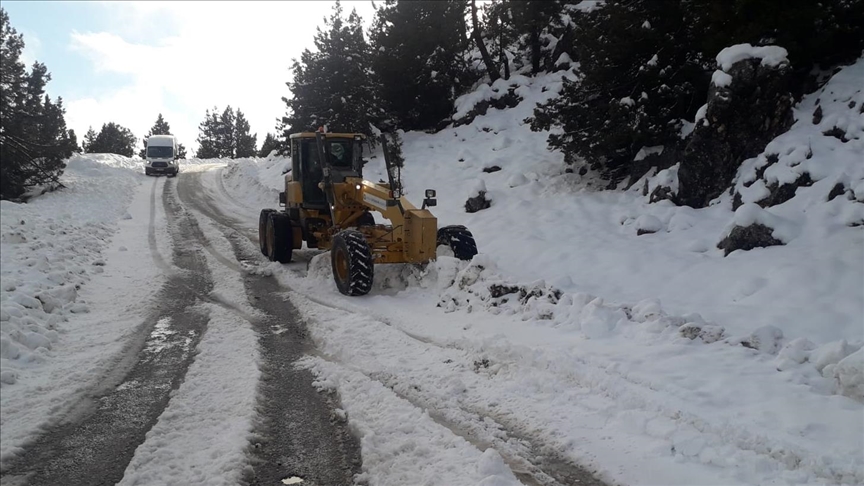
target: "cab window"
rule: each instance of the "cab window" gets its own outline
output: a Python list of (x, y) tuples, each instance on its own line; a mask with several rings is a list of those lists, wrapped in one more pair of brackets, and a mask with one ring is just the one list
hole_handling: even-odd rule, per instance
[(346, 168), (351, 168), (353, 164), (352, 153), (352, 141), (339, 141), (331, 141), (329, 145), (330, 162), (333, 167)]

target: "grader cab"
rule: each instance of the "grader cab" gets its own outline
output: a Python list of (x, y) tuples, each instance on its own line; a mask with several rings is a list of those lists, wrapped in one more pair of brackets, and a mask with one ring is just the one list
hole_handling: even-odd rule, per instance
[[(362, 176), (364, 135), (351, 133), (325, 133), (321, 131), (290, 134), (291, 170), (285, 177), (285, 189), (279, 196), (282, 210), (262, 209), (259, 219), (259, 240), (262, 253), (272, 261), (291, 262), (293, 250), (301, 249), (304, 242), (309, 249), (330, 250), (333, 273), (337, 287), (342, 294), (355, 296), (367, 294), (372, 286), (375, 264), (390, 263), (409, 263), (422, 264), (435, 259), (438, 245), (447, 245), (458, 259), (469, 260), (478, 252), (472, 233), (463, 226), (437, 227), (437, 218), (426, 208), (436, 205), (435, 191), (427, 188), (422, 206), (418, 208), (404, 198), (385, 135), (381, 137), (389, 179), (389, 183), (365, 181)], [(377, 224), (372, 212), (379, 212), (390, 224)]]

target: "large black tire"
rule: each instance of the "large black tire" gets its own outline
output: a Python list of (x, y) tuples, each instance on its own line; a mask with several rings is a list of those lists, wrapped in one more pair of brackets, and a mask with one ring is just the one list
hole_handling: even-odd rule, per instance
[(343, 230), (334, 236), (331, 252), (331, 261), (334, 277), (337, 287), (342, 294), (350, 296), (358, 296), (367, 294), (371, 290), (374, 273), (374, 264), (371, 249), (365, 237), (361, 232), (354, 230)]
[(291, 262), (293, 251), (291, 223), (287, 213), (274, 212), (268, 215), (267, 234), (267, 243), (268, 257), (270, 261), (277, 261), (280, 263), (287, 263)]
[(262, 209), (259, 215), (259, 225), (258, 229), (259, 243), (260, 250), (263, 255), (268, 256), (269, 252), (266, 245), (267, 239), (267, 225), (268, 219), (270, 214), (276, 211), (273, 209)]
[(356, 221), (356, 227), (367, 226), (375, 226), (376, 224), (374, 217), (370, 212), (364, 212)]
[(455, 257), (461, 260), (471, 260), (478, 252), (475, 240), (472, 233), (464, 226), (460, 225), (452, 225), (439, 228), (437, 234), (437, 246), (448, 246), (453, 252)]

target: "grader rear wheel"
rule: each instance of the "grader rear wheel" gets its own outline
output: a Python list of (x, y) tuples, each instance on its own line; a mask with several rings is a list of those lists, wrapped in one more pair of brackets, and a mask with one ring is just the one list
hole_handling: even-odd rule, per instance
[(259, 224), (258, 231), (260, 252), (265, 256), (268, 256), (269, 253), (266, 245), (267, 231), (267, 226), (269, 215), (276, 211), (273, 209), (262, 209), (259, 215)]
[(331, 261), (335, 283), (342, 294), (352, 296), (366, 295), (371, 289), (374, 275), (374, 265), (371, 250), (364, 235), (360, 231), (350, 230), (344, 230), (334, 236), (331, 252)]
[(281, 263), (291, 263), (293, 251), (291, 222), (287, 214), (278, 212), (273, 212), (268, 215), (268, 222), (266, 226), (267, 256), (272, 261), (277, 261)]

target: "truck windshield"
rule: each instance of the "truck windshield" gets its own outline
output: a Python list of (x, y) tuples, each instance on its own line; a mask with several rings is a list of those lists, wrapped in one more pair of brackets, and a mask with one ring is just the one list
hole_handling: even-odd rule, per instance
[(147, 157), (152, 158), (168, 158), (173, 157), (173, 148), (169, 146), (147, 146)]

